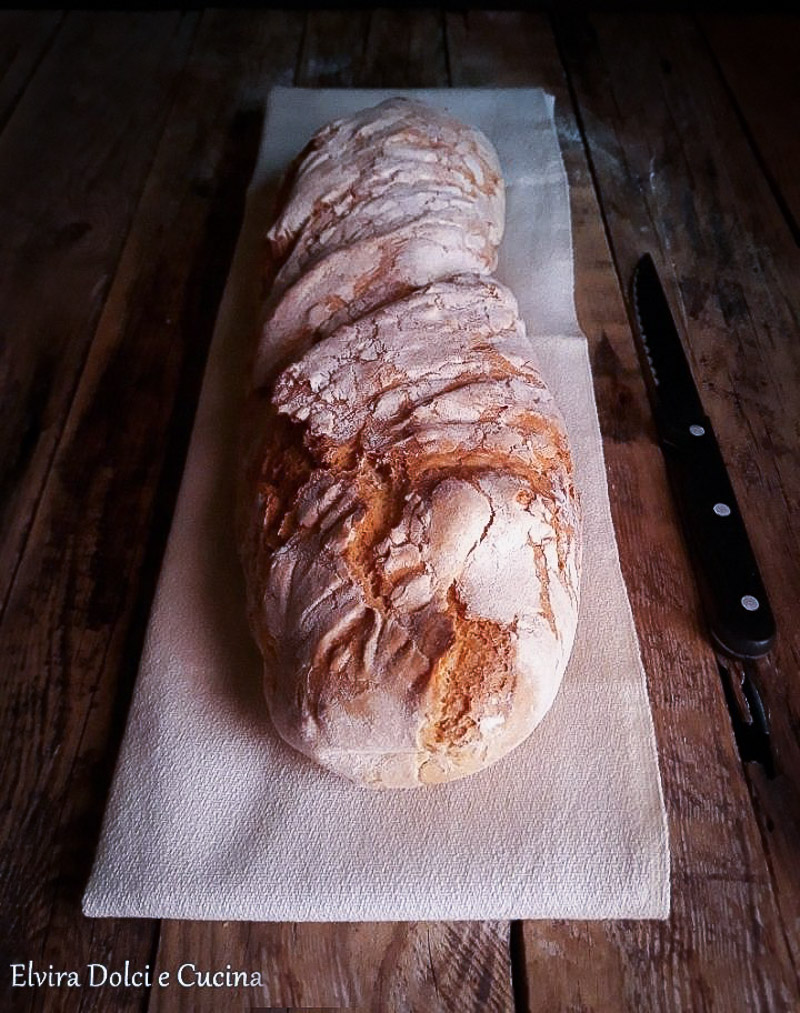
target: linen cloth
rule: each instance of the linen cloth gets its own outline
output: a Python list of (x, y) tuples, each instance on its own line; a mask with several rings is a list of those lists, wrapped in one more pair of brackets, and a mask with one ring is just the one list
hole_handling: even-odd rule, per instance
[[(293, 921), (561, 918), (664, 918), (669, 911), (669, 857), (666, 822), (646, 683), (614, 536), (587, 346), (575, 315), (569, 194), (553, 120), (554, 98), (537, 89), (371, 90), (278, 89), (270, 93), (265, 130), (241, 234), (217, 322), (181, 487), (95, 863), (83, 902), (86, 915)], [(234, 450), (247, 343), (257, 322), (261, 247), (277, 179), (314, 130), (331, 120), (400, 93), (421, 98), (482, 129), (497, 147), (507, 186), (507, 225), (497, 276), (514, 290), (527, 325), (533, 354), (566, 418), (585, 515), (582, 597), (576, 646), (552, 711), (524, 744), (493, 767), (459, 782), (411, 790), (377, 792), (347, 783), (292, 751), (273, 731), (260, 692), (260, 660), (246, 626), (242, 581), (232, 531)]]

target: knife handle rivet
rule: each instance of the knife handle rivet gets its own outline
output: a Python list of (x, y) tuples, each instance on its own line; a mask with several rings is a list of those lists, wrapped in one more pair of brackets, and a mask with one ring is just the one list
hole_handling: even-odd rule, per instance
[(703, 426), (694, 424), (689, 427), (689, 431), (691, 435), (699, 437), (705, 435), (705, 430)]
[(756, 611), (760, 605), (758, 599), (751, 595), (746, 595), (741, 598), (741, 604), (746, 611)]
[(716, 503), (713, 507), (713, 512), (718, 516), (723, 517), (728, 517), (731, 513), (731, 509), (727, 504), (723, 503)]

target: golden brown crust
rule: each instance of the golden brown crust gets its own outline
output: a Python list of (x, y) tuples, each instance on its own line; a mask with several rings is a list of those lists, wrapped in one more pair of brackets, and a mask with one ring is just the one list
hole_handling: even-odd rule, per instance
[[(247, 582), (249, 618), (265, 659), (265, 690), (274, 724), (285, 740), (321, 764), (362, 784), (405, 787), (447, 780), (481, 769), (523, 741), (551, 704), (568, 658), (578, 616), (579, 512), (564, 424), (535, 366), (513, 295), (488, 275), (503, 225), (490, 216), (481, 233), (476, 219), (501, 188), (485, 138), (416, 104), (393, 101), (320, 133), (295, 168), (288, 202), (270, 233), (273, 254), (286, 258), (270, 298), (244, 428), (239, 506), (239, 542)], [(411, 237), (401, 211), (387, 211), (387, 194), (420, 213), (428, 193), (435, 209), (420, 232), (445, 244), (437, 256)], [(342, 181), (325, 158), (340, 149), (343, 135), (352, 147), (355, 178)], [(467, 250), (473, 259), (467, 272), (449, 269)], [(424, 160), (431, 151), (443, 160), (441, 173)], [(369, 248), (375, 255), (370, 265), (360, 256)], [(375, 154), (368, 136), (382, 138)]]

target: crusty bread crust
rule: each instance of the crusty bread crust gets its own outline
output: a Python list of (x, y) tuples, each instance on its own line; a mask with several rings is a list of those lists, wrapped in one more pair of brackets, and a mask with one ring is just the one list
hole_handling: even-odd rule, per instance
[[(247, 583), (249, 619), (265, 660), (265, 691), (273, 723), (287, 742), (319, 763), (359, 783), (393, 788), (445, 781), (482, 769), (523, 741), (551, 706), (571, 651), (578, 614), (580, 554), (579, 509), (564, 423), (537, 370), (513, 294), (490, 276), (502, 230), (502, 184), (495, 154), (483, 135), (417, 103), (396, 99), (322, 130), (296, 167), (286, 202), (270, 232), (271, 256), (283, 259), (270, 298), (245, 417), (239, 506), (240, 548)], [(335, 159), (348, 165), (343, 182)], [(440, 239), (435, 257), (425, 244)]]
[(296, 355), (298, 350), (373, 309), (430, 282), (460, 272), (488, 273), (494, 270), (505, 217), (504, 185), (496, 151), (480, 132), (416, 101), (391, 100), (322, 128), (290, 170), (278, 214), (267, 235), (267, 254), (274, 269), (264, 315), (264, 338), (257, 352), (253, 379), (254, 387), (270, 381), (273, 363), (284, 354)]

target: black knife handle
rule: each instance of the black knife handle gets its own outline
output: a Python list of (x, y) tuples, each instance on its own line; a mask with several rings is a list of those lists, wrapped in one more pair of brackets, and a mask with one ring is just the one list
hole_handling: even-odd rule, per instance
[(767, 654), (774, 642), (776, 631), (774, 618), (726, 468), (709, 419), (702, 415), (677, 426), (659, 421), (659, 434), (674, 495), (680, 511), (689, 546), (695, 558), (699, 590), (711, 634), (721, 648), (735, 657), (757, 658)]

